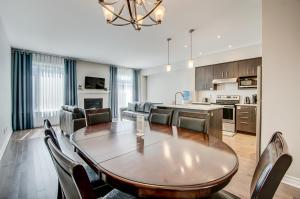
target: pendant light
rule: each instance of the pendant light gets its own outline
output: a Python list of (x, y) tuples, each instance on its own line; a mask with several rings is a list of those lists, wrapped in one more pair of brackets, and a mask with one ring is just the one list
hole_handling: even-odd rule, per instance
[(170, 46), (169, 46), (171, 39), (172, 38), (168, 38), (167, 40), (168, 44), (168, 64), (166, 66), (166, 71), (169, 72), (172, 70), (172, 67), (169, 61), (170, 54), (169, 50), (170, 52)]
[(192, 36), (194, 35), (192, 35), (195, 30), (194, 29), (190, 29), (189, 31), (190, 35), (190, 58), (188, 62), (188, 66), (189, 68), (193, 68), (194, 67), (193, 52), (193, 44), (192, 46), (193, 42), (193, 38)]

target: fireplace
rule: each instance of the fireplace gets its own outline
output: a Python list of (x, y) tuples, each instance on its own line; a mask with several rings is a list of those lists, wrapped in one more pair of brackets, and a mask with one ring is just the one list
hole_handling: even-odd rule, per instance
[(84, 109), (100, 108), (103, 108), (103, 98), (85, 98), (84, 101)]

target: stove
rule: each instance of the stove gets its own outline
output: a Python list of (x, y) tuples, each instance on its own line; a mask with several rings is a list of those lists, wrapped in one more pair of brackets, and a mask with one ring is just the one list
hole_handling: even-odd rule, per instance
[(235, 104), (238, 104), (240, 101), (240, 96), (234, 95), (218, 95), (216, 100), (216, 104), (223, 105), (223, 113), (222, 128), (223, 132), (234, 133), (236, 132), (235, 124), (236, 120), (235, 113)]

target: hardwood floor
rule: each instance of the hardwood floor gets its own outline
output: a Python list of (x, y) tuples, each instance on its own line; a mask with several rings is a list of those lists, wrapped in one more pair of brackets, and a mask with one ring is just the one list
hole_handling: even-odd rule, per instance
[[(16, 132), (11, 136), (10, 141), (0, 163), (0, 199), (11, 198), (28, 198), (32, 199), (47, 198), (52, 199), (56, 198), (57, 182), (57, 176), (51, 159), (43, 141), (44, 134), (42, 129), (36, 129), (32, 130)], [(237, 153), (239, 158), (240, 164), (238, 173), (236, 174), (226, 189), (242, 198), (249, 198), (249, 192), (252, 175), (255, 167), (255, 137), (250, 135), (238, 134), (233, 137), (224, 137), (224, 141), (230, 145)], [(300, 198), (300, 191), (286, 185), (281, 184), (276, 194), (275, 198)], [(63, 151), (74, 159), (79, 160), (78, 156), (73, 153), (73, 149), (67, 139), (59, 133), (59, 129), (55, 128)]]

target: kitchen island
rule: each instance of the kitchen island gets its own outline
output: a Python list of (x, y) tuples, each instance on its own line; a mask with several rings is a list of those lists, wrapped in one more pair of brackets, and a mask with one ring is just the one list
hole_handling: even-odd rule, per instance
[(223, 106), (219, 105), (212, 105), (210, 104), (206, 105), (186, 104), (181, 104), (179, 105), (158, 105), (157, 108), (166, 109), (171, 109), (174, 111), (172, 119), (172, 124), (173, 126), (177, 126), (178, 117), (178, 113), (181, 111), (186, 112), (191, 112), (208, 113), (210, 116), (209, 122), (208, 131), (207, 133), (222, 140), (222, 126), (223, 110)]

